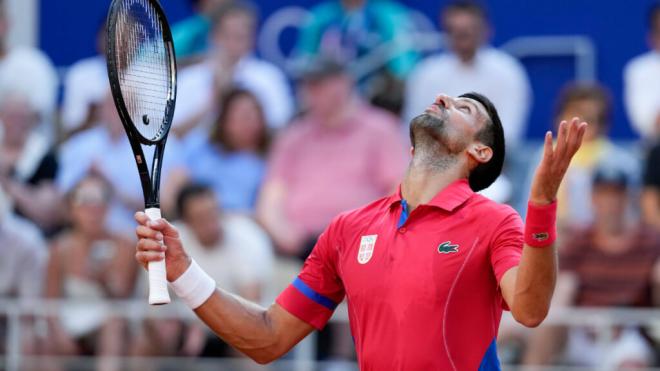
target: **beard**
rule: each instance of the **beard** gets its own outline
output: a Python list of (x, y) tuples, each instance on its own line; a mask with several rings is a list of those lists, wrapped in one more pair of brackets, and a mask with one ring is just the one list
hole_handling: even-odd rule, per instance
[(430, 152), (454, 156), (459, 154), (467, 147), (467, 143), (461, 139), (457, 139), (448, 124), (449, 116), (446, 110), (442, 109), (440, 116), (428, 113), (424, 113), (417, 116), (411, 121), (410, 128), (410, 132), (411, 142), (415, 148), (415, 151)]

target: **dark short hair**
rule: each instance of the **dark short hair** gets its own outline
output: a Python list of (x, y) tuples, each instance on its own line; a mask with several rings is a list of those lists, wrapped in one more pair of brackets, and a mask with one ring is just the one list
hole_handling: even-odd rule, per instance
[(476, 192), (484, 189), (490, 186), (500, 175), (503, 167), (505, 156), (505, 143), (503, 127), (497, 110), (492, 102), (482, 94), (471, 92), (459, 96), (462, 98), (468, 98), (476, 101), (484, 106), (488, 116), (488, 120), (485, 125), (476, 135), (477, 139), (492, 149), (493, 153), (491, 158), (488, 162), (479, 164), (476, 168), (473, 169), (468, 178), (471, 189)]
[(256, 21), (259, 16), (258, 8), (252, 3), (248, 1), (229, 1), (229, 2), (220, 6), (215, 10), (211, 16), (211, 20), (212, 28), (217, 28), (224, 19), (236, 13), (243, 14), (247, 15), (252, 18)]
[(555, 116), (559, 116), (569, 105), (578, 101), (590, 100), (599, 102), (602, 108), (599, 114), (599, 122), (605, 126), (609, 123), (611, 115), (612, 101), (611, 95), (605, 87), (597, 83), (591, 83), (579, 82), (577, 83), (571, 83), (565, 86), (561, 91), (558, 100), (557, 99)]
[(440, 10), (440, 18), (443, 19), (443, 17), (452, 12), (463, 12), (471, 14), (478, 17), (484, 21), (484, 22), (488, 22), (488, 12), (485, 5), (481, 2), (473, 0), (457, 0), (450, 3)]
[(201, 183), (191, 183), (184, 186), (180, 191), (177, 196), (176, 203), (176, 216), (181, 220), (184, 216), (185, 208), (190, 200), (196, 197), (204, 195), (213, 195), (213, 191), (208, 185)]
[(256, 96), (251, 92), (243, 88), (233, 87), (222, 96), (219, 106), (221, 109), (217, 117), (211, 130), (210, 137), (211, 142), (220, 144), (225, 152), (234, 152), (238, 150), (228, 137), (226, 133), (227, 116), (235, 101), (241, 98), (246, 97), (252, 100), (255, 104), (263, 126), (263, 130), (259, 139), (259, 154), (265, 155), (269, 145), (270, 139), (262, 106)]

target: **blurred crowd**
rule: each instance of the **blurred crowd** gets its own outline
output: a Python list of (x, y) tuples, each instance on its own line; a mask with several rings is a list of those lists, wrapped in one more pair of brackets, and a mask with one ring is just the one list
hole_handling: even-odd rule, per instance
[[(407, 123), (431, 104), (439, 92), (456, 95), (475, 90), (494, 100), (504, 125), (508, 156), (504, 175), (484, 194), (524, 212), (531, 174), (542, 154), (525, 140), (532, 97), (529, 79), (521, 62), (489, 44), (490, 27), (487, 11), (475, 2), (455, 0), (438, 11), (437, 28), (446, 36), (446, 49), (431, 56), (417, 48), (412, 35), (417, 25), (409, 8), (393, 0), (326, 0), (311, 8), (299, 31), (294, 52), (296, 68), (284, 71), (254, 51), (260, 12), (254, 3), (229, 0), (191, 0), (196, 14), (172, 26), (179, 66), (177, 107), (163, 162), (161, 201), (163, 215), (176, 222), (188, 252), (223, 287), (253, 301), (268, 303), (293, 279), (323, 229), (334, 215), (394, 192), (410, 158)], [(11, 24), (0, 0), (0, 298), (70, 299), (55, 318), (24, 318), (21, 349), (26, 355), (239, 356), (195, 321), (145, 321), (135, 324), (108, 314), (103, 299), (146, 298), (145, 275), (132, 258), (135, 241), (133, 213), (145, 206), (130, 146), (110, 95), (105, 62), (105, 24), (98, 25), (97, 55), (71, 65), (61, 82), (47, 55), (32, 47), (8, 48), (5, 41)], [(558, 220), (560, 272), (554, 307), (654, 307), (660, 304), (660, 21), (660, 3), (648, 12), (648, 52), (632, 59), (622, 72), (625, 90), (614, 92), (599, 83), (568, 82), (556, 98), (555, 123), (577, 116), (591, 124), (560, 191)], [(499, 340), (504, 362), (532, 365), (549, 364), (643, 368), (660, 364), (660, 328), (617, 327), (608, 341), (599, 341), (590, 327), (543, 326), (530, 331), (504, 326)], [(627, 115), (641, 139), (633, 144), (619, 144), (608, 137), (614, 94), (623, 94)], [(337, 325), (321, 338), (318, 355), (326, 359), (352, 359), (352, 344), (345, 326)], [(380, 69), (356, 78), (353, 61), (385, 45), (390, 46)], [(0, 311), (0, 353), (4, 352), (7, 326)], [(99, 362), (99, 369), (113, 370), (112, 362)]]

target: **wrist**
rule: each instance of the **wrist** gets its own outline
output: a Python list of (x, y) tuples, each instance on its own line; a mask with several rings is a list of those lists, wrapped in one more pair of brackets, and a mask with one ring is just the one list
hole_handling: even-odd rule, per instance
[(169, 263), (167, 267), (167, 281), (171, 283), (175, 281), (179, 278), (188, 270), (192, 263), (192, 259), (186, 255), (180, 259), (179, 258), (177, 262)]
[(542, 248), (553, 245), (556, 238), (556, 213), (557, 205), (556, 201), (543, 204), (538, 204), (531, 200), (528, 203), (527, 215), (525, 224), (524, 237), (525, 244), (531, 247)]
[(191, 259), (189, 266), (186, 271), (182, 274), (174, 281), (170, 283), (170, 285), (175, 293), (186, 305), (192, 309), (195, 309), (202, 305), (213, 293), (216, 287), (216, 283), (195, 261)]
[(556, 202), (556, 198), (551, 198), (539, 196), (530, 196), (528, 203), (533, 205), (534, 206), (544, 206), (549, 205)]

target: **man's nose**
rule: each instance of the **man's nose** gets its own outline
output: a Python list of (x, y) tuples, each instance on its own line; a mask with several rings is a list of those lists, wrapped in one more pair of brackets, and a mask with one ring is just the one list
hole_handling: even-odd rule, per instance
[(440, 94), (436, 97), (435, 104), (445, 109), (448, 109), (452, 103), (452, 99), (447, 95), (445, 94)]

